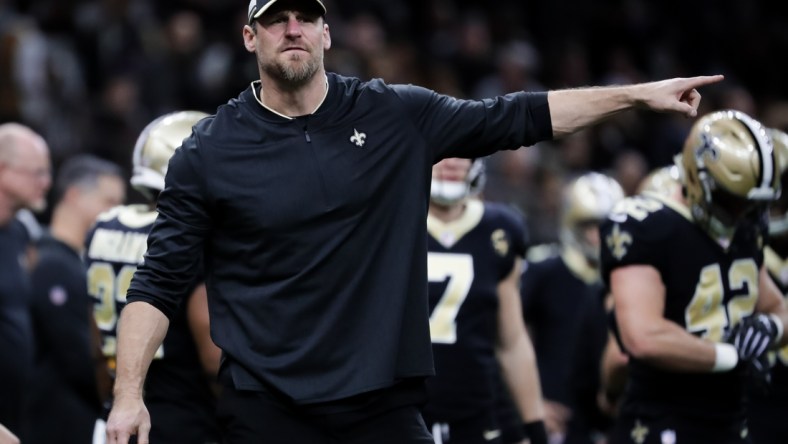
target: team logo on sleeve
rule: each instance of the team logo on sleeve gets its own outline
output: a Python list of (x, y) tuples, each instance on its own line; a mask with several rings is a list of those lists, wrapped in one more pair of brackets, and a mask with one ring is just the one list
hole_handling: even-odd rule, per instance
[(362, 132), (360, 132), (354, 128), (354, 135), (350, 137), (350, 142), (354, 143), (355, 145), (359, 147), (363, 147), (366, 141), (366, 134)]
[(61, 286), (55, 286), (50, 289), (49, 294), (49, 298), (51, 303), (56, 306), (62, 306), (67, 302), (68, 298), (68, 294), (66, 290)]
[(500, 256), (504, 257), (508, 254), (509, 250), (509, 242), (506, 234), (503, 229), (497, 229), (492, 233), (491, 238), (492, 245), (496, 253)]
[(607, 236), (606, 241), (608, 247), (612, 254), (617, 260), (621, 260), (628, 252), (628, 246), (632, 244), (633, 240), (632, 236), (627, 232), (621, 230), (619, 224), (615, 224), (611, 233)]

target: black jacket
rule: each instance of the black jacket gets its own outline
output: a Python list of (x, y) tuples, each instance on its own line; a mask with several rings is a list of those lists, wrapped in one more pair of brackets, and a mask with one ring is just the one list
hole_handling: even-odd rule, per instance
[(426, 264), (426, 220), (432, 164), (445, 157), (480, 157), (501, 149), (515, 149), (553, 136), (545, 93), (518, 93), (487, 101), (460, 101), (419, 87), (369, 82), (328, 74), (329, 92), (324, 102), (313, 115), (289, 119), (262, 107), (251, 87), (194, 127), (194, 132), (172, 158), (158, 208), (160, 215), (150, 235), (148, 252), (131, 285), (127, 300), (149, 302), (171, 317), (204, 253), (214, 342), (224, 350), (235, 387), (252, 390), (273, 387), (300, 403), (330, 401), (392, 385), (397, 379), (431, 375), (433, 371), (428, 323)]

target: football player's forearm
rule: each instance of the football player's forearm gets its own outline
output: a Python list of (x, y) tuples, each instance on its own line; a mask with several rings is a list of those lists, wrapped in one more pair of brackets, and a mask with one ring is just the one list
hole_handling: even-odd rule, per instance
[(637, 332), (622, 332), (624, 344), (630, 355), (659, 367), (669, 370), (691, 372), (710, 372), (714, 366), (716, 354), (713, 343), (694, 336), (673, 322), (665, 320), (651, 325), (640, 326)]
[(786, 334), (785, 330), (788, 325), (788, 311), (782, 311), (775, 314), (782, 322), (783, 328), (783, 332), (782, 336), (778, 339), (777, 343), (778, 347), (783, 347), (788, 345), (788, 334)]
[(536, 359), (531, 342), (527, 337), (519, 341), (517, 345), (501, 351), (498, 356), (504, 379), (510, 391), (513, 400), (521, 414), (522, 419), (526, 423), (544, 419), (544, 406), (538, 370), (536, 364)]
[(627, 367), (628, 357), (620, 349), (612, 333), (608, 333), (608, 341), (603, 353), (601, 363), (601, 386), (606, 394), (619, 396), (623, 392), (628, 376), (628, 365)]
[(788, 345), (788, 334), (785, 333), (785, 326), (788, 326), (788, 305), (782, 293), (768, 272), (765, 266), (760, 269), (759, 290), (759, 296), (755, 311), (774, 315), (781, 321), (783, 328), (783, 333), (781, 337), (777, 339), (776, 345), (780, 347)]
[(132, 302), (123, 309), (118, 325), (117, 338), (118, 336), (116, 379), (114, 390), (115, 397), (128, 396), (141, 397), (145, 375), (156, 351), (163, 341), (170, 321), (161, 311), (146, 302)]

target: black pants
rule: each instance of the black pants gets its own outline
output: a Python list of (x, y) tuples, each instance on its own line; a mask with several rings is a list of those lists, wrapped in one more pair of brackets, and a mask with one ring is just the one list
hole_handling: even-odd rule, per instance
[(415, 387), (410, 383), (372, 392), (337, 402), (304, 406), (295, 404), (278, 394), (270, 392), (244, 391), (225, 386), (219, 399), (218, 416), (225, 433), (225, 444), (434, 444), (421, 416), (420, 405), (424, 401), (423, 382), (419, 381), (419, 388)]
[(491, 410), (472, 417), (461, 420), (449, 421), (445, 421), (439, 418), (433, 418), (425, 414), (425, 420), (433, 434), (435, 443), (440, 444), (503, 444), (503, 432), (495, 416), (495, 412)]
[(735, 421), (715, 421), (696, 418), (688, 418), (674, 415), (652, 416), (636, 416), (624, 414), (618, 419), (609, 442), (613, 444), (661, 444), (665, 443), (676, 444), (752, 444), (748, 433), (745, 420)]
[(766, 403), (754, 402), (748, 406), (748, 422), (750, 435), (754, 443), (759, 444), (784, 444), (788, 443), (788, 406), (785, 405), (784, 399), (780, 399), (779, 403), (774, 401)]

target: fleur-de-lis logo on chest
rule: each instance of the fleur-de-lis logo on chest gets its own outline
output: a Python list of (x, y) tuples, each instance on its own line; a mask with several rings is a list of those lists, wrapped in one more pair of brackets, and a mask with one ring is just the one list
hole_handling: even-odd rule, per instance
[(367, 137), (365, 133), (361, 132), (354, 128), (354, 132), (353, 136), (350, 137), (350, 142), (355, 144), (355, 145), (359, 147), (363, 147), (366, 141), (366, 137)]

